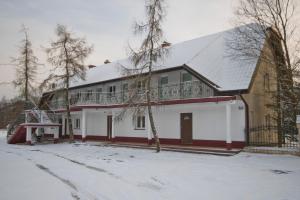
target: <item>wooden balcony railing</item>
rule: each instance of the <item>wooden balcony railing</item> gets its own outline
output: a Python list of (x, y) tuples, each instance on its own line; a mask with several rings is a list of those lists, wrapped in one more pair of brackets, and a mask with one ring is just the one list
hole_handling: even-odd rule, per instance
[[(71, 106), (82, 105), (89, 105), (93, 104), (102, 105), (108, 105), (123, 104), (128, 103), (129, 99), (134, 99), (135, 102), (144, 102), (146, 97), (146, 91), (142, 89), (138, 90), (134, 89), (134, 90), (129, 89), (128, 91), (112, 92), (90, 92), (74, 91), (70, 92), (71, 96), (69, 100)], [(197, 98), (202, 98), (209, 97), (214, 95), (213, 90), (203, 83), (199, 81), (190, 81), (185, 83), (164, 85), (164, 86), (151, 89), (151, 100), (156, 102), (168, 100), (184, 99)], [(51, 109), (60, 109), (65, 108), (65, 101), (61, 100), (52, 100), (48, 103)]]

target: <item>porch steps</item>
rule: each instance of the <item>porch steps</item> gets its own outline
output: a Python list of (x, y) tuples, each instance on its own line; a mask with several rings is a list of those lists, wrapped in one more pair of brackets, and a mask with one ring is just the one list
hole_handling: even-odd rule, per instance
[[(214, 155), (221, 156), (232, 156), (237, 154), (242, 151), (240, 150), (242, 149), (227, 150), (216, 148), (192, 147), (176, 146), (167, 146), (161, 145), (161, 150), (164, 151), (168, 151), (185, 153), (202, 154)], [(132, 148), (143, 149), (148, 149), (155, 150), (155, 146), (152, 146), (140, 144), (122, 143), (106, 143), (106, 145), (116, 147)]]

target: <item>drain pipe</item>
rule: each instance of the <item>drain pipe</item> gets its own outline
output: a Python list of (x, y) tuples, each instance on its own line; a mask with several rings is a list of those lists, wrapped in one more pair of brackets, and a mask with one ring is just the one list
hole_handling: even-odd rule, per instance
[(246, 124), (245, 130), (246, 140), (246, 144), (249, 145), (249, 106), (248, 104), (242, 95), (241, 93), (240, 95), (239, 95), (243, 102), (245, 106), (245, 126)]

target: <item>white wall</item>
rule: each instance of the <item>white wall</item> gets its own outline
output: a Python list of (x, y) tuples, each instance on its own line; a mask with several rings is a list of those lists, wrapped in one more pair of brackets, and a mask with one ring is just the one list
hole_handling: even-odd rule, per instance
[[(160, 138), (165, 138), (180, 139), (180, 113), (193, 113), (193, 140), (217, 140), (226, 141), (226, 102), (220, 102), (218, 103), (199, 103), (175, 105), (161, 106), (153, 108), (153, 111), (156, 127)], [(231, 124), (231, 129), (232, 141), (245, 141), (245, 108), (242, 101), (236, 100), (234, 104), (231, 105), (231, 113), (232, 117)], [(93, 135), (106, 136), (107, 132), (107, 115), (111, 115), (111, 111), (92, 110), (92, 112), (87, 110), (87, 135)], [(129, 111), (125, 118), (121, 121), (115, 122), (115, 137), (141, 137), (146, 138), (149, 127), (148, 118), (146, 113), (146, 125), (145, 130), (135, 130), (135, 126), (132, 117), (132, 113)], [(81, 113), (77, 114), (73, 114), (72, 117), (77, 117), (81, 119)], [(81, 133), (81, 130), (74, 130), (75, 133)], [(119, 112), (121, 109), (114, 109), (114, 112)]]

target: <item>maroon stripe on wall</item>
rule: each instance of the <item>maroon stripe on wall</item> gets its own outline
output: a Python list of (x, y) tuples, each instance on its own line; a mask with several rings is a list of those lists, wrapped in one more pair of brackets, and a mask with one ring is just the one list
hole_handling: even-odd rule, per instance
[[(193, 140), (192, 144), (188, 144), (183, 146), (199, 146), (208, 147), (227, 148), (228, 146), (229, 145), (225, 142), (227, 141), (209, 140)], [(148, 138), (140, 137), (116, 137), (112, 140), (115, 142), (124, 142), (141, 143), (154, 143), (154, 139), (153, 139), (149, 142)], [(164, 138), (160, 138), (160, 142), (161, 144), (172, 145), (184, 145), (182, 144), (181, 143), (181, 139)], [(87, 135), (85, 139), (87, 140), (100, 141), (108, 141), (107, 136), (101, 136)], [(245, 147), (246, 143), (242, 141), (232, 141), (231, 146), (232, 148), (236, 148), (240, 149)], [(75, 140), (76, 139), (82, 139), (82, 135), (74, 135)]]

